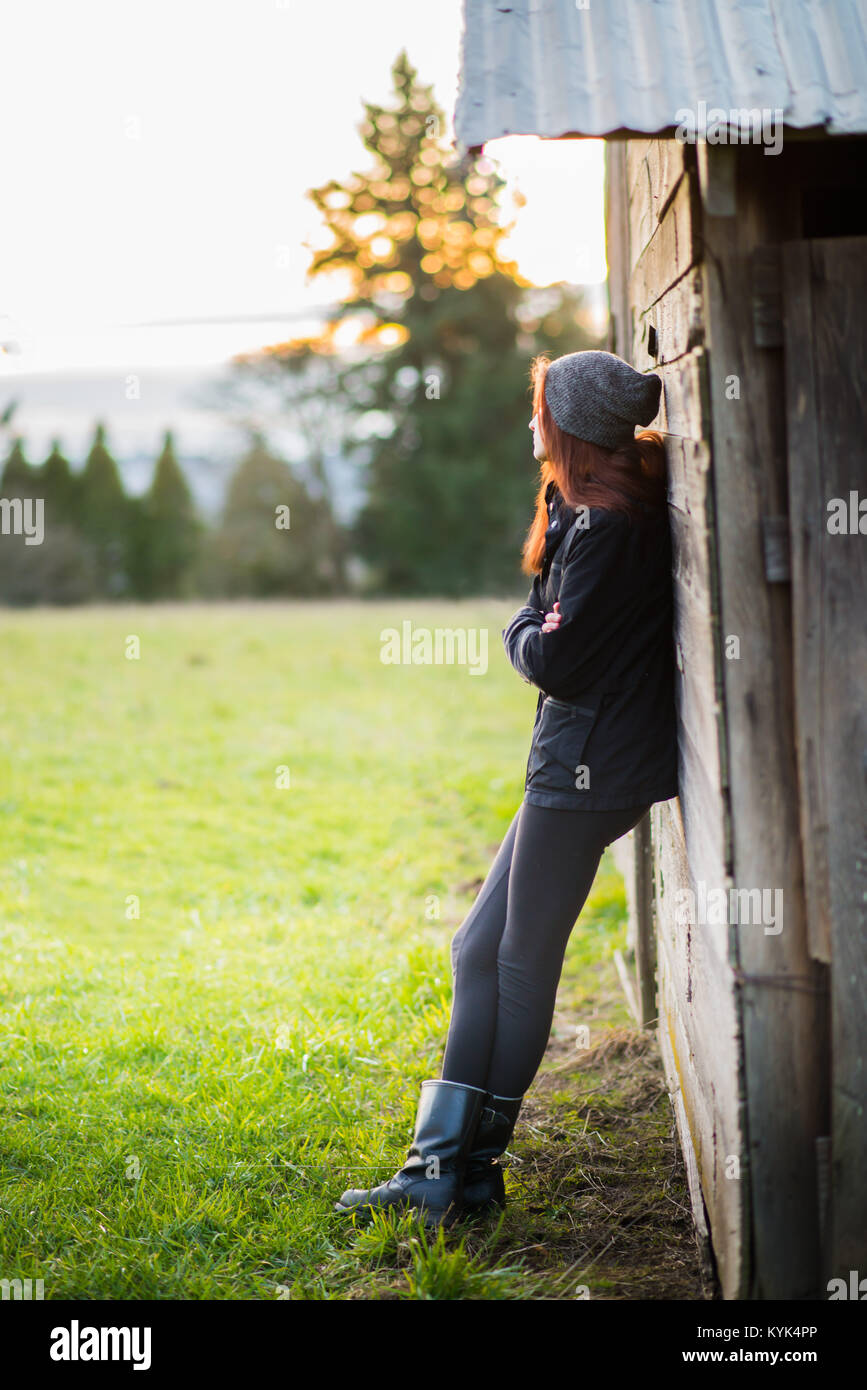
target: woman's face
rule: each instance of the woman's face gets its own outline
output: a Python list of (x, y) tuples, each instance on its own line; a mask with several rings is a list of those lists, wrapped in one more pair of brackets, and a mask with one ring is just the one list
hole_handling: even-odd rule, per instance
[(541, 462), (546, 460), (546, 453), (539, 418), (535, 414), (529, 426), (533, 434), (534, 442), (533, 452), (536, 459)]

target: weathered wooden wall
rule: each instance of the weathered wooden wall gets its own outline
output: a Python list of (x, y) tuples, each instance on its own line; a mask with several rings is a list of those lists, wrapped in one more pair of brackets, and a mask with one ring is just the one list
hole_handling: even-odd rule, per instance
[[(829, 1205), (823, 1213), (823, 1260), (826, 1277), (848, 1279), (850, 1269), (867, 1270), (867, 699), (867, 539), (860, 509), (867, 494), (867, 388), (867, 323), (867, 235), (785, 242), (779, 256), (782, 336), (784, 345), (797, 754), (810, 955), (830, 966), (830, 1090), (824, 1110), (830, 1142)], [(846, 529), (830, 528), (829, 504), (836, 498), (845, 505)]]
[(727, 883), (731, 857), (726, 745), (723, 711), (714, 497), (711, 475), (711, 432), (702, 277), (701, 209), (695, 152), (672, 140), (630, 140), (608, 144), (607, 201), (608, 250), (614, 332), (609, 346), (641, 370), (657, 370), (663, 381), (663, 405), (655, 425), (665, 432), (670, 476), (669, 509), (674, 548), (675, 621), (680, 731), (679, 798), (653, 808), (649, 828), (652, 853), (625, 864), (632, 904), (647, 900), (642, 878), (650, 858), (655, 924), (638, 914), (631, 933), (638, 940), (656, 930), (658, 1033), (690, 1182), (697, 1228), (704, 1232), (706, 1210), (719, 1277), (726, 1298), (745, 1296), (749, 1274), (749, 1232), (741, 1041), (735, 976), (729, 953), (728, 928), (690, 920), (690, 896), (698, 897), (701, 882), (714, 887)]
[[(609, 141), (606, 196), (612, 320), (609, 348), (664, 380), (660, 425), (666, 435), (674, 562), (681, 790), (617, 849), (627, 879), (639, 1022), (656, 1021), (700, 1233), (708, 1227), (725, 1298), (826, 1298), (827, 1281), (867, 1262), (867, 1009), (865, 717), (864, 550), (855, 534), (833, 547), (823, 526), (828, 496), (848, 496), (864, 479), (865, 391), (865, 277), (867, 220), (853, 215), (867, 162), (867, 146), (856, 141), (792, 142), (770, 159), (760, 146), (682, 147), (672, 140)], [(684, 920), (683, 893), (699, 897), (702, 886), (728, 896), (720, 925)], [(655, 958), (656, 1009), (647, 1007)]]
[(785, 541), (788, 537), (784, 376), (777, 287), (768, 276), (768, 249), (798, 230), (798, 211), (791, 197), (799, 182), (797, 150), (769, 159), (759, 145), (705, 149), (702, 283), (706, 317), (722, 635), (732, 652), (723, 661), (723, 694), (728, 748), (732, 883), (737, 890), (765, 890), (782, 898), (782, 930), (747, 921), (730, 926), (730, 959), (737, 972), (743, 1035), (743, 1065), (751, 1237), (748, 1297), (794, 1299), (816, 1295), (821, 1272), (816, 1139), (827, 1131), (821, 1101), (827, 1086), (825, 980), (808, 953), (793, 706), (791, 594)]

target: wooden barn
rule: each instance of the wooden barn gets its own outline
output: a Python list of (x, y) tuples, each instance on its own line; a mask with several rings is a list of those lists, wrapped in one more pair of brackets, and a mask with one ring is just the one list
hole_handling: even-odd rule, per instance
[(828, 1299), (831, 1279), (867, 1279), (867, 425), (867, 140), (867, 6), (859, 0), (724, 0), (685, 6), (670, 0), (509, 0), (465, 0), (461, 82), (455, 116), (457, 148), (474, 151), (505, 134), (605, 138), (611, 350), (663, 380), (663, 406), (655, 424), (666, 436), (674, 565), (680, 756), (680, 797), (660, 805), (619, 847), (630, 903), (630, 951), (622, 974), (640, 1024), (656, 1027), (689, 1179), (696, 1226), (727, 1299)]

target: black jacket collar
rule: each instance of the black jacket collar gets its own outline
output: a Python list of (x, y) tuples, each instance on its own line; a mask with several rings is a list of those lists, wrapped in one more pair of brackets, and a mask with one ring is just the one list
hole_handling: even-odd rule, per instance
[(568, 506), (555, 482), (551, 480), (546, 488), (545, 497), (548, 509), (549, 521), (545, 539), (546, 547), (546, 559), (550, 560), (566, 535), (574, 509)]

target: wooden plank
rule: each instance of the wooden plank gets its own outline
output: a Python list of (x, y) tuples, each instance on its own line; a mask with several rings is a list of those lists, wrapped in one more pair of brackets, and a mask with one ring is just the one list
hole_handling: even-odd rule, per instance
[(691, 176), (680, 180), (674, 196), (648, 242), (641, 252), (629, 277), (629, 301), (642, 313), (654, 303), (699, 260), (698, 225), (695, 216), (695, 197)]
[(654, 928), (653, 895), (653, 849), (651, 837), (651, 822), (649, 812), (634, 829), (634, 886), (637, 926), (635, 952), (635, 969), (640, 1027), (647, 1027), (657, 1021), (656, 976), (656, 944)]
[(649, 812), (634, 829), (611, 845), (612, 858), (624, 878), (628, 916), (626, 953), (623, 959), (623, 968), (630, 968), (629, 1003), (638, 1026), (648, 1027), (657, 1023), (656, 974), (656, 942), (654, 926), (652, 848)]
[(605, 190), (606, 258), (608, 266), (609, 332), (608, 349), (627, 359), (632, 334), (631, 313), (627, 292), (628, 274), (628, 225), (626, 183), (626, 159), (625, 142), (608, 140), (605, 147)]
[(660, 1044), (670, 1091), (681, 1096), (689, 1134), (680, 1133), (686, 1159), (693, 1159), (700, 1178), (701, 1202), (690, 1189), (697, 1226), (700, 1230), (702, 1207), (707, 1207), (719, 1275), (725, 1298), (741, 1298), (747, 1273), (743, 1253), (747, 1239), (746, 1224), (748, 1175), (746, 1171), (738, 1061), (740, 1049), (737, 1014), (730, 970), (711, 949), (706, 928), (677, 924), (680, 893), (691, 886), (695, 855), (687, 853), (685, 832), (677, 814), (678, 801), (660, 804), (653, 809), (654, 837), (660, 846), (658, 865), (658, 916), (663, 926), (659, 939)]
[(628, 198), (629, 253), (628, 270), (632, 271), (643, 250), (647, 247), (656, 229), (657, 221), (653, 218), (649, 177), (646, 161), (642, 161), (635, 187), (630, 190)]
[[(663, 879), (671, 880), (660, 893), (669, 897), (665, 912), (668, 927), (658, 935), (658, 957), (660, 962), (664, 959), (681, 1007), (684, 1011), (686, 1035), (689, 1039), (690, 1051), (707, 1094), (721, 1094), (735, 1083), (735, 1075), (729, 1076), (721, 1065), (722, 1058), (716, 1020), (735, 1019), (734, 992), (734, 975), (723, 953), (721, 957), (706, 921), (701, 921), (700, 910), (692, 909), (692, 918), (686, 918), (686, 895), (692, 892), (692, 871), (683, 879), (674, 877), (670, 865), (670, 855), (667, 850), (659, 859)], [(705, 1023), (708, 1016), (715, 1018), (712, 1033)]]
[[(858, 528), (857, 500), (864, 495), (864, 439), (867, 434), (864, 382), (867, 371), (867, 330), (862, 309), (867, 295), (867, 236), (786, 243), (783, 248), (783, 288), (795, 683), (800, 817), (804, 847), (810, 954), (831, 963), (831, 1143), (832, 1165), (829, 1277), (848, 1277), (849, 1269), (867, 1269), (867, 995), (867, 797), (863, 761), (867, 740), (867, 628), (864, 617), (867, 588), (867, 541)], [(828, 502), (836, 498), (845, 504), (846, 530), (832, 532)]]
[(687, 166), (685, 146), (673, 138), (666, 139), (657, 137), (643, 138), (636, 137), (624, 141), (626, 149), (626, 186), (630, 199), (641, 180), (648, 187), (654, 221), (658, 221)]
[(625, 149), (625, 165), (626, 187), (630, 202), (638, 181), (647, 179), (647, 171), (646, 162), (648, 153), (655, 140), (651, 138), (632, 138), (622, 142)]
[(685, 170), (684, 146), (675, 140), (653, 139), (649, 140), (630, 140), (626, 142), (626, 181), (629, 215), (629, 267), (630, 273), (651, 238)]
[(628, 834), (613, 842), (609, 847), (613, 861), (624, 880), (625, 892), (627, 904), (627, 937), (626, 942), (627, 952), (634, 955), (636, 934), (635, 925), (636, 906), (634, 900), (634, 831), (630, 831)]
[[(672, 527), (678, 681), (680, 797), (653, 810), (651, 835), (655, 884), (659, 1038), (688, 1168), (699, 1177), (690, 1187), (697, 1232), (704, 1228), (706, 1202), (726, 1296), (737, 1297), (744, 1283), (747, 1240), (743, 1186), (725, 1177), (720, 1152), (740, 1158), (744, 1149), (737, 1022), (727, 925), (678, 924), (679, 892), (692, 892), (703, 879), (708, 886), (723, 886), (727, 872), (727, 812), (722, 781), (724, 736), (719, 665), (712, 488), (710, 483), (709, 410), (701, 303), (702, 278), (694, 266), (699, 252), (692, 175), (685, 173), (683, 148), (652, 141), (627, 155), (630, 196), (630, 300), (634, 329), (630, 345), (633, 360), (643, 370), (657, 370), (663, 381), (663, 405), (654, 425), (666, 433), (670, 518)], [(659, 360), (649, 351), (648, 328), (653, 324), (659, 335)], [(651, 208), (653, 181), (649, 161), (656, 157), (659, 202)], [(671, 162), (660, 180), (658, 163), (668, 155)]]
[(671, 956), (663, 949), (660, 958), (660, 1007), (661, 1035), (666, 1041), (675, 1065), (675, 1080), (683, 1097), (690, 1130), (691, 1148), (697, 1163), (703, 1194), (709, 1194), (713, 1204), (716, 1188), (717, 1154), (715, 1144), (719, 1136), (719, 1128), (715, 1121), (714, 1094), (701, 1082), (707, 1066), (706, 1058), (696, 1055), (688, 1035), (680, 1002), (683, 997), (681, 984), (672, 977), (669, 970)]
[(713, 833), (715, 846), (712, 857), (706, 848), (703, 857), (719, 862), (719, 874), (731, 872), (731, 838), (727, 799), (728, 771), (721, 665), (728, 643), (723, 644), (720, 637), (710, 529), (672, 509), (675, 550), (674, 588), (676, 656), (679, 668), (678, 683), (681, 801), (687, 820), (701, 824), (700, 839)]
[(669, 515), (673, 546), (673, 577), (676, 590), (676, 602), (691, 608), (696, 607), (701, 610), (701, 620), (706, 630), (711, 632), (711, 605), (712, 583), (710, 573), (710, 551), (706, 526), (702, 522), (701, 518), (670, 506)]
[[(631, 361), (638, 371), (655, 370), (660, 364), (673, 362), (704, 342), (701, 293), (702, 279), (696, 266), (658, 299), (654, 305), (635, 317), (633, 332)], [(649, 346), (649, 331), (652, 327), (656, 336), (656, 352), (652, 353)]]
[(707, 529), (709, 510), (712, 501), (708, 476), (711, 456), (708, 439), (694, 440), (673, 436), (666, 439), (666, 453), (669, 505), (685, 515), (696, 517), (705, 533)]
[[(683, 669), (677, 673), (677, 693), (683, 770), (689, 772), (693, 759), (698, 763), (701, 782), (694, 785), (706, 788), (709, 801), (706, 808), (709, 812), (720, 796), (724, 784), (719, 752), (720, 729), (723, 721), (722, 710), (715, 691), (716, 664), (709, 617), (695, 612), (696, 605), (689, 605), (695, 616), (688, 622), (685, 616), (685, 605), (678, 603), (675, 631), (678, 654), (683, 653)], [(721, 847), (721, 858), (724, 863), (727, 855)]]
[[(659, 804), (653, 811), (654, 836), (659, 848), (657, 863), (657, 897), (660, 955), (665, 951), (670, 975), (679, 983), (678, 996), (684, 1006), (689, 1006), (696, 1043), (692, 1050), (703, 1052), (705, 1064), (701, 1072), (705, 1085), (724, 1091), (730, 1080), (722, 1070), (718, 1083), (715, 1076), (717, 1067), (716, 1034), (707, 1028), (701, 1007), (694, 1007), (696, 986), (713, 998), (711, 1013), (714, 1018), (720, 1013), (736, 1018), (729, 965), (727, 935), (705, 925), (697, 929), (688, 927), (682, 923), (682, 892), (696, 891), (699, 878), (718, 885), (723, 878), (719, 857), (704, 856), (701, 844), (696, 842), (681, 814), (685, 803), (679, 799)], [(699, 958), (698, 974), (695, 968), (696, 951)]]
[[(684, 949), (661, 937), (659, 954), (661, 1019), (665, 1033), (675, 1027), (680, 1064), (679, 1077), (689, 1098), (693, 1144), (701, 1168), (706, 1200), (714, 1204), (713, 1185), (724, 1178), (719, 1160), (720, 1148), (725, 1156), (736, 1154), (743, 1163), (745, 1157), (737, 1120), (738, 1034), (732, 974), (705, 953), (699, 927), (681, 929), (691, 935), (689, 961)], [(713, 1037), (700, 1020), (712, 1013), (715, 1022)], [(712, 1075), (715, 1084), (707, 1085)]]
[[(809, 245), (802, 242), (787, 246), (781, 262), (785, 285), (786, 386), (790, 525), (790, 571), (792, 578), (793, 658), (799, 780), (799, 802), (805, 873), (808, 942), (811, 956), (827, 963), (831, 960), (831, 891), (827, 842), (829, 826), (824, 769), (825, 735), (822, 701), (826, 693), (823, 668), (826, 612), (823, 595), (814, 588), (826, 564), (826, 498), (830, 496), (825, 476), (828, 465), (820, 437), (816, 379), (809, 316), (812, 312)], [(806, 354), (799, 363), (794, 359), (797, 351)]]
[(652, 139), (645, 158), (648, 170), (650, 195), (654, 220), (658, 223), (682, 177), (687, 171), (687, 146), (673, 138), (663, 139)]
[[(709, 1283), (715, 1276), (706, 1209), (701, 1191), (700, 1176), (690, 1136), (688, 1121), (680, 1087), (669, 1091), (669, 1096), (674, 1112), (684, 1162), (694, 1219), (695, 1233), (701, 1262), (705, 1278)], [(667, 1070), (674, 1070), (674, 1062), (667, 1051), (663, 1049), (663, 1060)]]
[(754, 250), (752, 260), (752, 305), (754, 342), (761, 347), (780, 347), (784, 345), (783, 324), (782, 319), (781, 248), (778, 244), (767, 247), (759, 247)]
[(721, 1129), (723, 1109), (730, 1109), (736, 1121), (737, 1103), (734, 1098), (720, 1106), (718, 1096), (711, 1095), (712, 1104), (708, 1104), (708, 1092), (690, 1058), (689, 1044), (683, 1033), (683, 1016), (674, 986), (662, 968), (660, 992), (661, 996), (660, 1048), (670, 1093), (681, 1100), (685, 1125), (681, 1130), (681, 1142), (687, 1166), (694, 1165), (698, 1179), (697, 1192), (690, 1183), (690, 1194), (697, 1231), (703, 1228), (705, 1210), (710, 1224), (717, 1271), (724, 1297), (734, 1299), (742, 1298), (745, 1285), (738, 1250), (748, 1238), (748, 1220), (744, 1210), (748, 1203), (749, 1171), (736, 1147)]
[[(714, 369), (708, 372), (713, 428), (715, 513), (721, 632), (740, 637), (740, 658), (722, 664), (734, 887), (782, 892), (785, 929), (775, 934), (745, 923), (731, 926), (732, 952), (737, 961), (752, 1205), (751, 1298), (806, 1298), (819, 1295), (820, 1256), (817, 1205), (815, 1139), (821, 1132), (820, 1094), (825, 1063), (821, 999), (811, 986), (818, 983), (807, 952), (792, 710), (789, 586), (766, 583), (762, 542), (762, 517), (786, 511), (782, 353), (754, 345), (751, 298), (753, 246), (772, 240), (777, 213), (759, 151), (744, 148), (738, 190), (739, 218), (704, 217), (704, 300)], [(725, 384), (732, 373), (740, 380), (741, 400), (729, 400)]]
[(696, 347), (687, 355), (674, 362), (660, 366), (656, 372), (664, 382), (660, 410), (652, 426), (667, 434), (699, 440), (707, 437), (705, 424), (708, 400), (706, 354), (702, 347)]
[(697, 164), (702, 205), (707, 213), (714, 216), (734, 216), (737, 210), (736, 197), (737, 147), (733, 145), (711, 145), (704, 141), (699, 141), (696, 146)]
[[(725, 766), (713, 493), (710, 475), (710, 420), (701, 296), (704, 281), (696, 266), (701, 254), (694, 159), (674, 141), (634, 142), (627, 154), (630, 231), (630, 354), (641, 370), (657, 370), (664, 385), (661, 412), (653, 424), (666, 435), (670, 519), (672, 527), (678, 681), (680, 797), (652, 809), (651, 836), (656, 908), (658, 1035), (688, 1171), (696, 1232), (704, 1231), (706, 1211), (726, 1297), (739, 1297), (745, 1287), (748, 1240), (746, 1181), (731, 1181), (725, 1163), (745, 1158), (738, 1021), (727, 923), (678, 922), (679, 893), (727, 883), (730, 841), (724, 779)], [(657, 357), (649, 344), (649, 327), (657, 330)]]
[(702, 865), (709, 880), (719, 884), (725, 877), (730, 856), (724, 801), (725, 763), (722, 752), (724, 732), (720, 646), (716, 613), (716, 582), (713, 574), (709, 453), (706, 443), (668, 440), (669, 495), (681, 504), (670, 506), (673, 552), (675, 620), (674, 630), (678, 668), (678, 681), (680, 802), (685, 823), (690, 828), (690, 859)]
[(641, 1012), (633, 976), (632, 963), (628, 963), (621, 949), (614, 949), (614, 961), (629, 1009), (637, 1025), (641, 1026)]
[[(712, 634), (710, 641), (716, 646), (714, 615), (716, 580), (713, 570), (712, 551), (712, 537), (707, 519), (700, 507), (695, 511), (669, 505), (669, 517), (673, 555), (673, 574), (676, 602), (696, 612), (696, 621), (702, 622), (702, 630)], [(700, 503), (695, 496), (690, 499), (683, 496), (687, 508)]]
[[(712, 776), (707, 774), (695, 750), (687, 740), (690, 755), (682, 764), (680, 776), (683, 818), (691, 868), (697, 882), (700, 877), (708, 884), (723, 886), (728, 878), (724, 854), (726, 827), (720, 804), (720, 794)], [(728, 952), (724, 939), (719, 946), (720, 959), (725, 959)]]
[[(683, 923), (682, 893), (696, 890), (700, 877), (721, 884), (719, 862), (704, 860), (690, 841), (689, 828), (680, 815), (680, 801), (660, 804), (653, 823), (659, 826), (658, 892), (660, 924), (660, 950), (666, 950), (671, 976), (681, 980), (680, 1001), (689, 1007), (689, 1032), (695, 1034), (696, 1041), (693, 1051), (706, 1051), (706, 1066), (703, 1073), (705, 1083), (714, 1090), (714, 1059), (717, 1055), (718, 1036), (706, 1026), (706, 1016), (699, 1007), (693, 1008), (696, 988), (710, 997), (712, 1017), (731, 1020), (727, 1036), (735, 1037), (737, 1033), (737, 1015), (726, 933), (700, 921), (700, 910), (696, 910), (694, 927)], [(721, 1082), (715, 1088), (723, 1093), (734, 1079), (721, 1072)]]

